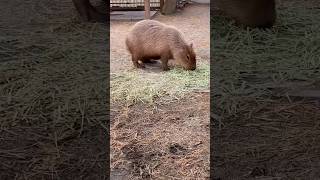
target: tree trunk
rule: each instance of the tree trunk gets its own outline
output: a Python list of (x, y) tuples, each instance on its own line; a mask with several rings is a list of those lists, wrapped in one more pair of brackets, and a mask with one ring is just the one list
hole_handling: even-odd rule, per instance
[(145, 12), (145, 19), (150, 19), (150, 0), (144, 0)]

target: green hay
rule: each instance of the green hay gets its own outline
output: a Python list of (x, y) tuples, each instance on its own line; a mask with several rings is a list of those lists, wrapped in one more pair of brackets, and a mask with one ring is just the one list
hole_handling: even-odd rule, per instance
[[(215, 102), (214, 106), (222, 112), (231, 115), (246, 109), (243, 103), (249, 100), (261, 100), (265, 101), (274, 96), (275, 91), (287, 83), (294, 82), (310, 83), (320, 80), (320, 48), (320, 34), (319, 30), (320, 26), (320, 9), (309, 9), (301, 7), (291, 7), (289, 8), (279, 8), (277, 23), (274, 28), (269, 30), (249, 29), (245, 29), (234, 26), (232, 22), (228, 21), (219, 17), (213, 17), (212, 23), (215, 25), (211, 31), (211, 35), (213, 46), (211, 53), (213, 58), (212, 67), (213, 88), (212, 93)], [(295, 87), (285, 87), (289, 89)]]
[[(107, 117), (108, 98), (107, 94), (108, 88), (108, 73), (106, 69), (107, 60), (106, 45), (106, 38), (107, 30), (103, 24), (80, 23), (69, 18), (65, 18), (53, 25), (48, 21), (43, 22), (26, 32), (25, 28), (14, 28), (6, 27), (5, 32), (10, 35), (0, 38), (0, 124), (2, 141), (0, 149), (2, 149), (0, 161), (0, 167), (4, 168), (0, 173), (1, 179), (27, 178), (36, 179), (55, 179), (70, 176), (74, 177), (79, 175), (90, 179), (96, 179), (89, 174), (98, 174), (102, 162), (95, 162), (96, 158), (104, 159), (107, 144), (103, 146), (104, 140), (107, 135), (105, 125)], [(35, 33), (34, 28), (42, 29), (37, 34), (29, 36), (29, 33)], [(89, 160), (86, 164), (81, 163), (83, 159)], [(54, 175), (47, 172), (55, 172)], [(91, 32), (92, 38), (88, 37)], [(71, 6), (66, 9), (70, 11)], [(61, 5), (62, 1), (56, 4)], [(80, 174), (78, 168), (82, 170)]]
[(209, 88), (209, 66), (203, 64), (198, 67), (195, 71), (186, 71), (179, 68), (175, 68), (167, 72), (153, 73), (149, 73), (137, 71), (128, 72), (111, 78), (111, 97), (113, 101), (118, 101), (135, 102), (139, 101), (147, 103), (152, 103), (156, 98), (160, 98), (165, 96), (171, 98), (175, 98), (183, 95), (184, 93), (189, 92), (196, 90), (201, 90)]

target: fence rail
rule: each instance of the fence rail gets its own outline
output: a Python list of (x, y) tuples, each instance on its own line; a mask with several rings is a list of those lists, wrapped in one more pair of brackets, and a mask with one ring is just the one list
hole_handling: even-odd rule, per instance
[[(143, 10), (144, 8), (144, 0), (111, 0), (110, 2), (110, 6), (111, 10), (122, 10), (120, 9), (127, 10)], [(153, 9), (159, 9), (160, 7), (160, 0), (150, 0), (150, 8)]]

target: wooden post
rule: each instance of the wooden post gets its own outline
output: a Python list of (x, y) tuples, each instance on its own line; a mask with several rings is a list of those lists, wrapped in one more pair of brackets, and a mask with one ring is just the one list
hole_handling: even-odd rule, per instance
[(164, 0), (160, 0), (160, 12), (162, 13), (164, 2)]
[(150, 19), (150, 0), (144, 0), (145, 12), (145, 19)]

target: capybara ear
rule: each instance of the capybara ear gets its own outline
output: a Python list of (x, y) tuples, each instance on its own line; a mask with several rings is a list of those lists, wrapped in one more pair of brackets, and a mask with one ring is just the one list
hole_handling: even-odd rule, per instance
[(190, 46), (190, 48), (193, 48), (193, 43), (191, 43)]

